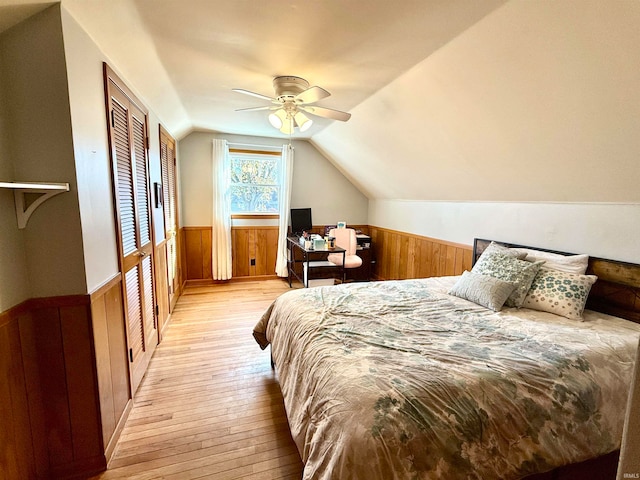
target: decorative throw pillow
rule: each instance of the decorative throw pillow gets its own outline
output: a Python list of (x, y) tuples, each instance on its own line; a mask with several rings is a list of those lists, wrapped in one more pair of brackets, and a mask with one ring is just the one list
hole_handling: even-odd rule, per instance
[(597, 277), (593, 275), (579, 275), (548, 269), (543, 267), (536, 276), (522, 306), (527, 308), (556, 314), (571, 319), (582, 321), (582, 315), (591, 287), (596, 282)]
[(482, 253), (481, 257), (493, 254), (498, 253), (514, 257), (523, 260), (527, 256), (527, 252), (524, 252), (516, 249), (512, 249), (504, 246), (492, 241), (485, 249)]
[(532, 249), (518, 248), (513, 250), (515, 250), (521, 253), (526, 253), (526, 257), (524, 259), (531, 262), (540, 261), (545, 261), (544, 268), (576, 274), (585, 274), (588, 266), (589, 256), (585, 254), (575, 255), (565, 255), (549, 252), (545, 252)]
[(482, 255), (478, 261), (473, 267), (472, 272), (478, 274), (491, 276), (517, 285), (515, 290), (510, 294), (505, 303), (506, 306), (520, 308), (535, 277), (544, 261), (541, 261), (532, 263), (499, 253), (487, 255)]
[(448, 293), (486, 307), (494, 311), (500, 311), (506, 299), (513, 291), (517, 286), (513, 283), (507, 282), (493, 277), (477, 274), (465, 271)]

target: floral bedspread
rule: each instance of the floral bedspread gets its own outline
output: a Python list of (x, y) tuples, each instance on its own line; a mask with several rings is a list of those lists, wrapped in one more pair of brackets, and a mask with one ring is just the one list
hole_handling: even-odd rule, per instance
[(640, 326), (621, 319), (587, 311), (585, 323), (531, 310), (506, 309), (498, 313), (446, 294), (456, 277), (445, 278), (379, 282), (293, 290), (279, 297), (256, 325), (254, 335), (263, 348), (270, 342), (291, 431), (305, 465), (303, 478), (316, 480), (463, 479), (513, 479), (605, 454), (620, 447), (626, 403)]

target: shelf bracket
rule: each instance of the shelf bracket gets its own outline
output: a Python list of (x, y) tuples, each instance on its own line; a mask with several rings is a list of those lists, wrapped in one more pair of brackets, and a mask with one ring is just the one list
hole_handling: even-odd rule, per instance
[[(0, 188), (8, 188), (14, 190), (14, 195), (17, 221), (19, 229), (24, 229), (31, 215), (42, 203), (56, 195), (69, 191), (69, 183), (36, 183), (24, 182), (20, 183), (16, 182), (0, 182)], [(25, 194), (42, 194), (29, 204), (27, 204)]]

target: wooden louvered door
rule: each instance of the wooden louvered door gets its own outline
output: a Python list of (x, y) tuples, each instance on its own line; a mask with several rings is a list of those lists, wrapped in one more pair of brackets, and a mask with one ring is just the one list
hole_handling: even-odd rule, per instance
[(158, 341), (154, 288), (152, 220), (151, 213), (148, 162), (147, 113), (128, 91), (123, 90), (121, 81), (105, 66), (107, 81), (107, 105), (109, 114), (108, 125), (112, 162), (117, 232), (119, 242), (120, 266), (123, 277), (124, 298), (132, 394), (136, 393)]
[(163, 199), (167, 260), (168, 293), (169, 297), (169, 306), (171, 312), (177, 300), (179, 287), (177, 237), (177, 197), (176, 154), (176, 141), (160, 126), (161, 167), (162, 173)]

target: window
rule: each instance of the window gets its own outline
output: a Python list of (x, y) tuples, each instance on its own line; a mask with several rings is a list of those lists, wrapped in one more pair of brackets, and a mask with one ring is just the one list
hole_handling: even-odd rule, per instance
[(251, 152), (230, 150), (230, 169), (231, 181), (230, 186), (231, 214), (279, 213), (281, 152)]

